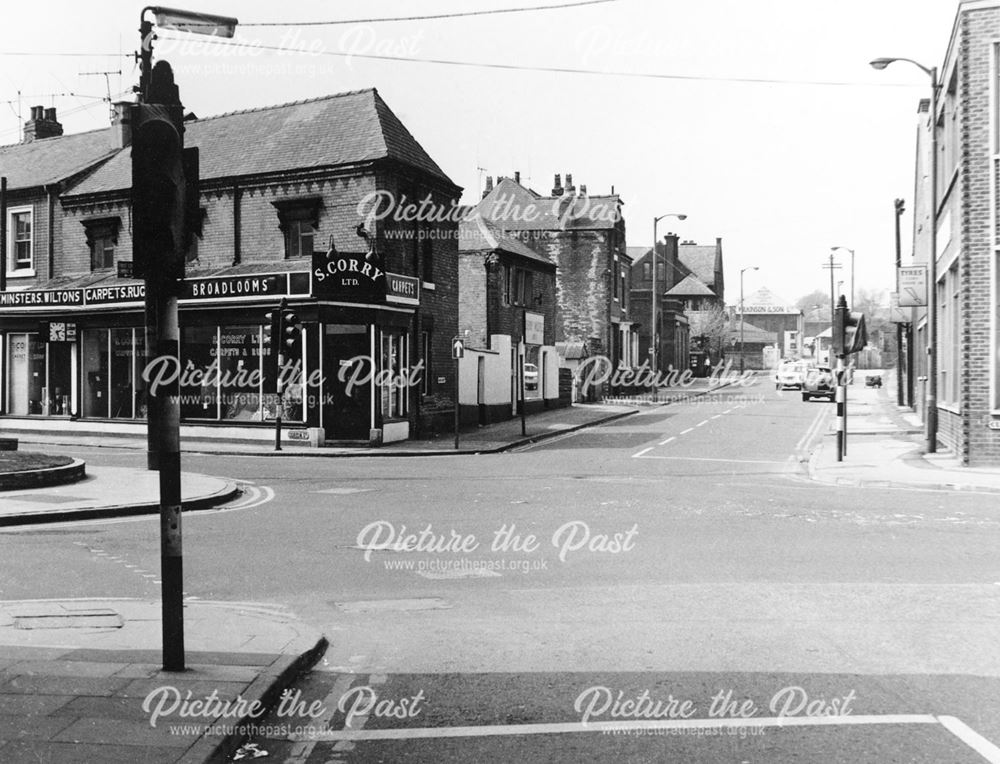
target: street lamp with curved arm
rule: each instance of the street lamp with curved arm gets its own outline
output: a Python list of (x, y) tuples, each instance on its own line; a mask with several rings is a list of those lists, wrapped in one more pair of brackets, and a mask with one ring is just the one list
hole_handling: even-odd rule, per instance
[(756, 271), (760, 268), (756, 266), (749, 266), (740, 270), (740, 369), (741, 375), (744, 370), (744, 273), (748, 270), (752, 270)]
[(658, 343), (659, 327), (657, 319), (657, 241), (657, 225), (660, 220), (670, 217), (674, 217), (681, 221), (686, 219), (687, 215), (683, 213), (669, 213), (653, 218), (653, 246), (651, 254), (652, 266), (651, 301), (650, 351), (650, 361), (651, 369), (655, 372), (658, 368)]
[(937, 339), (937, 312), (936, 299), (937, 277), (938, 152), (936, 124), (940, 86), (937, 67), (927, 67), (912, 59), (900, 57), (886, 57), (872, 60), (869, 65), (878, 70), (883, 70), (892, 63), (899, 61), (910, 63), (925, 73), (931, 80), (930, 130), (931, 138), (931, 171), (930, 175), (931, 227), (929, 239), (929, 285), (926, 297), (928, 336), (927, 348), (928, 360), (928, 389), (926, 403), (926, 453), (936, 453), (938, 424), (937, 399), (938, 378), (936, 349)]

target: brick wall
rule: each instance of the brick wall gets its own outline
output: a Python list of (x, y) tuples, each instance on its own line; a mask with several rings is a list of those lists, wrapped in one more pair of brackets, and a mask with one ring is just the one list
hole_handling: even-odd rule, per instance
[(472, 252), (459, 254), (459, 304), (458, 335), (467, 337), (467, 344), (471, 347), (488, 347), (487, 330), (487, 276), (483, 253)]
[[(962, 163), (960, 172), (961, 204), (961, 254), (960, 269), (962, 326), (960, 338), (961, 417), (942, 411), (939, 416), (939, 428), (942, 439), (955, 449), (966, 464), (975, 465), (1000, 463), (1000, 433), (984, 426), (993, 408), (989, 380), (997, 357), (990, 340), (997, 309), (991, 295), (994, 258), (995, 232), (990, 230), (990, 191), (995, 191), (996, 171), (992, 157), (990, 88), (997, 75), (990, 68), (991, 49), (1000, 32), (1000, 9), (967, 10), (961, 17), (957, 55), (959, 97), (961, 108)], [(939, 347), (946, 353), (947, 348), (939, 334)]]

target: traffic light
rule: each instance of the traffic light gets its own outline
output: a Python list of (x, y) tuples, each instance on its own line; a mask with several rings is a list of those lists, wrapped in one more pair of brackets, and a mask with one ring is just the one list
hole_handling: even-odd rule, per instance
[(859, 352), (864, 349), (868, 342), (864, 312), (848, 311), (845, 297), (841, 296), (835, 311), (833, 331), (833, 345), (834, 355), (843, 356)]
[[(154, 281), (169, 291), (179, 292), (179, 280), (184, 279), (184, 264), (188, 241), (187, 181), (183, 143), (183, 108), (180, 104), (170, 65), (160, 60), (151, 72), (150, 103), (134, 104), (130, 110), (132, 133), (132, 178), (131, 201), (133, 236), (133, 272), (136, 277)], [(197, 160), (188, 159), (192, 171), (197, 172)]]
[(286, 366), (290, 366), (300, 359), (302, 350), (301, 342), (302, 332), (302, 325), (296, 313), (287, 307), (286, 299), (282, 299), (279, 307), (266, 313), (264, 317), (266, 322), (263, 327), (265, 351), (264, 378), (265, 392), (276, 392), (278, 379)]

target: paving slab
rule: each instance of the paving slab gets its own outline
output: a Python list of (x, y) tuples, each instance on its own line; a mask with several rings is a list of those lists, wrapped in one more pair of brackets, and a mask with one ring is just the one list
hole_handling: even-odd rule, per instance
[[(260, 603), (233, 603), (190, 600), (185, 602), (185, 671), (162, 670), (161, 603), (147, 600), (0, 601), (0, 762), (183, 762), (191, 764), (229, 756), (244, 740), (253, 702), (271, 707), (294, 679), (321, 659), (327, 640), (284, 607)], [(121, 623), (116, 629), (94, 625), (20, 629), (24, 616), (41, 615), (57, 616), (97, 611), (114, 612)], [(199, 713), (182, 715), (170, 705), (173, 698), (189, 698), (209, 701)], [(151, 712), (158, 707), (164, 712), (157, 718)]]

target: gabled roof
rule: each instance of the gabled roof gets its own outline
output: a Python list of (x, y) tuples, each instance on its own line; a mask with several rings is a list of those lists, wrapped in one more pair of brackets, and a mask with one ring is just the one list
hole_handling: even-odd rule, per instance
[(543, 255), (531, 249), (515, 237), (506, 236), (494, 225), (474, 214), (461, 220), (459, 224), (459, 252), (477, 252), (491, 250), (500, 250), (551, 266), (555, 266), (553, 262)]
[[(777, 334), (762, 329), (747, 322), (743, 322), (743, 333), (742, 331), (743, 342), (749, 344), (774, 344), (777, 340)], [(741, 338), (740, 322), (738, 318), (730, 323), (728, 338), (735, 339)]]
[(802, 313), (793, 303), (787, 301), (782, 297), (777, 295), (766, 287), (761, 287), (753, 293), (745, 297), (744, 302), (747, 305), (762, 306), (771, 306), (776, 309), (781, 308), (785, 308), (785, 312)]
[(715, 280), (717, 252), (716, 245), (704, 245), (680, 244), (678, 248), (678, 258), (682, 266), (708, 286), (714, 285)]
[(544, 197), (509, 178), (502, 178), (493, 189), (475, 208), (481, 216), (503, 230), (602, 230), (613, 229), (621, 218), (621, 200), (618, 195), (598, 196), (577, 194), (554, 197)]
[(39, 187), (67, 179), (114, 155), (117, 150), (112, 148), (110, 128), (69, 135), (42, 139), (0, 147), (0, 175), (8, 178), (8, 191)]
[[(236, 112), (185, 122), (185, 146), (197, 146), (200, 150), (200, 175), (202, 180), (270, 174), (291, 170), (333, 167), (390, 158), (415, 167), (454, 185), (372, 88), (264, 108)], [(131, 187), (131, 152), (126, 148), (71, 190), (69, 196), (122, 191)]]
[(677, 284), (665, 293), (667, 296), (676, 297), (716, 296), (714, 292), (697, 277), (693, 274), (687, 276)]

